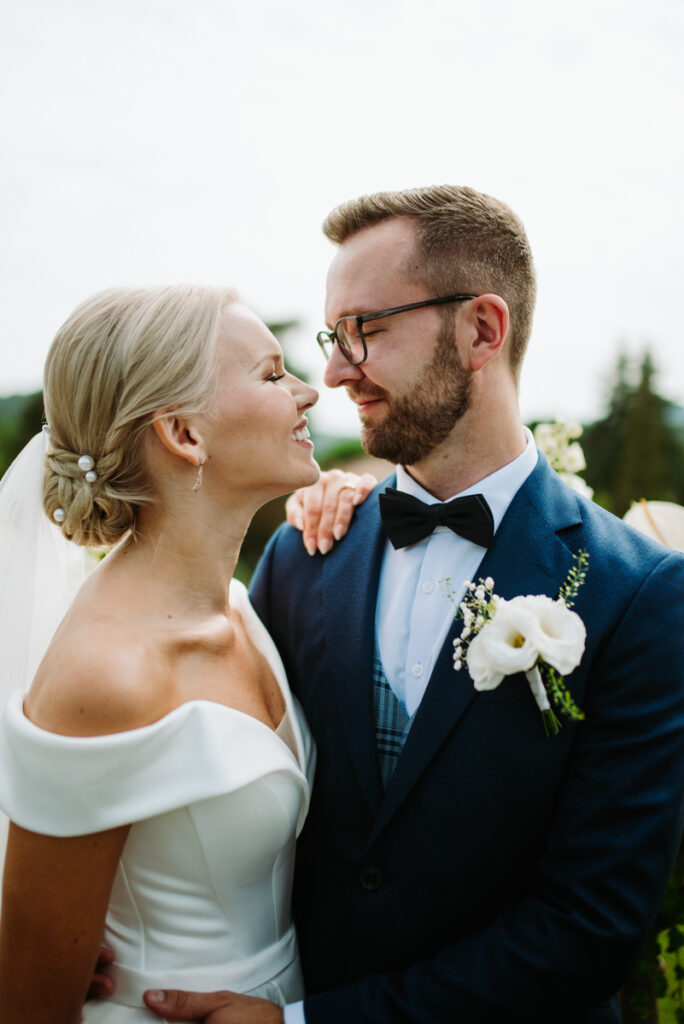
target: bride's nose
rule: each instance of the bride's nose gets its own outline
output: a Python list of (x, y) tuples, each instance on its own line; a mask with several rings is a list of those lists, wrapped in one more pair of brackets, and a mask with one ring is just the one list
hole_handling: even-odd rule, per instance
[(315, 405), (319, 398), (319, 394), (317, 390), (299, 379), (295, 377), (293, 380), (293, 393), (299, 410), (303, 411)]

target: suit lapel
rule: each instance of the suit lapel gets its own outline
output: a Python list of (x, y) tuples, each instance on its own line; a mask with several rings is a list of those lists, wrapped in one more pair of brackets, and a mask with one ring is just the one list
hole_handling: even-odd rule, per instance
[(379, 579), (385, 540), (379, 517), (378, 496), (387, 484), (394, 485), (394, 477), (382, 482), (356, 512), (357, 521), (347, 537), (323, 559), (323, 588), (326, 618), (328, 623), (329, 674), (335, 688), (339, 711), (337, 724), (345, 739), (360, 786), (371, 809), (375, 814), (383, 798), (377, 751), (372, 688), (375, 635), (375, 612)]
[[(487, 551), (476, 574), (477, 578), (491, 576), (495, 582), (495, 592), (507, 600), (521, 593), (545, 594), (555, 598), (571, 566), (573, 554), (556, 534), (582, 521), (574, 494), (557, 477), (540, 454), (538, 465), (512, 501), (496, 533), (492, 547)], [(417, 779), (452, 732), (477, 695), (467, 672), (456, 673), (453, 668), (453, 640), (460, 634), (461, 626), (454, 622), (436, 663), (430, 681), (377, 817), (371, 841), (378, 835), (414, 787)]]

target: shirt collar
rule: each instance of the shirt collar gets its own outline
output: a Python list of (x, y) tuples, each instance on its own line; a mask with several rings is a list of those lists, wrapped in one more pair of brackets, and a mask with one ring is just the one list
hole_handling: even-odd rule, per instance
[[(490, 507), (494, 521), (494, 530), (496, 531), (511, 501), (524, 482), (536, 466), (538, 455), (532, 434), (525, 426), (526, 449), (512, 461), (476, 483), (447, 499), (478, 493), (484, 496)], [(403, 466), (396, 466), (397, 485), (397, 490), (410, 494), (429, 505), (440, 501), (424, 489), (409, 474)]]

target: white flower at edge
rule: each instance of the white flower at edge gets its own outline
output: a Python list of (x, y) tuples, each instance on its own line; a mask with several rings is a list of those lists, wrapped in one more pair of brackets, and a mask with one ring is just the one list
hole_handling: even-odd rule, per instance
[(533, 432), (537, 446), (547, 458), (551, 466), (569, 486), (586, 497), (591, 498), (594, 492), (577, 474), (586, 469), (586, 462), (582, 448), (577, 440), (582, 434), (582, 426), (577, 423), (539, 423)]
[(556, 444), (554, 426), (552, 423), (544, 422), (538, 424), (534, 431), (534, 438), (537, 445), (545, 454)]
[(562, 675), (567, 674), (579, 664), (585, 646), (586, 632), (582, 619), (562, 603), (543, 595), (518, 596), (508, 602), (499, 598), (495, 615), (483, 627), (469, 645), (466, 657), (468, 668), (476, 690), (496, 689), (505, 676), (519, 672), (530, 673), (540, 657)]
[(573, 473), (577, 473), (586, 469), (586, 462), (582, 448), (579, 443), (575, 441), (568, 446), (565, 452), (564, 463), (564, 469), (568, 472)]
[(591, 499), (593, 495), (593, 490), (581, 477), (574, 473), (560, 472), (558, 474), (562, 481), (578, 493), (587, 498)]

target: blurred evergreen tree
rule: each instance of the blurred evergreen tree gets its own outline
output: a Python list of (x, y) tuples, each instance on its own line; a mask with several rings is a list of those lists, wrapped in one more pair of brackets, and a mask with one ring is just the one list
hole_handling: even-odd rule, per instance
[(587, 466), (584, 476), (588, 484), (594, 488), (594, 499), (619, 516), (623, 515), (634, 501), (644, 497), (650, 500), (662, 500), (684, 503), (684, 437), (672, 414), (676, 407), (655, 391), (656, 368), (650, 352), (646, 352), (636, 367), (624, 353), (618, 357), (606, 416), (585, 428), (582, 440)]
[(44, 413), (43, 408), (42, 391), (27, 395), (15, 395), (0, 400), (0, 478), (16, 456), (31, 438), (41, 429)]

